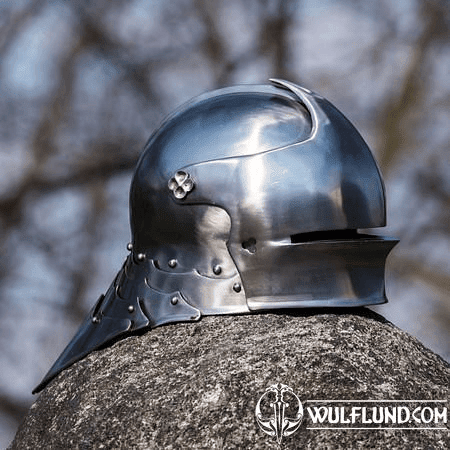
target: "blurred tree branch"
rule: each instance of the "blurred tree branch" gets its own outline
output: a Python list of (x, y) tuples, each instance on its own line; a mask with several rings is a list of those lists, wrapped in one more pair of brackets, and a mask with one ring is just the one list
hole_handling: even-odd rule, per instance
[(5, 414), (18, 423), (23, 419), (29, 408), (28, 403), (24, 402), (19, 402), (16, 398), (9, 395), (3, 392), (0, 392), (0, 411)]
[[(47, 4), (47, 1), (34, 0), (29, 2), (24, 8), (15, 14), (8, 10), (5, 9), (4, 13), (9, 16), (5, 26), (2, 29), (0, 26), (0, 55), (4, 55), (9, 47), (14, 41), (19, 33), (22, 33), (27, 22), (31, 20), (37, 16)], [(3, 59), (0, 57), (0, 67)]]
[[(391, 255), (390, 260), (391, 267), (401, 276), (411, 278), (424, 283), (433, 288), (438, 290), (440, 294), (448, 298), (450, 297), (450, 274), (441, 271), (435, 267), (431, 268), (422, 261), (402, 256)], [(447, 302), (449, 309), (450, 314), (450, 303)]]
[(398, 95), (392, 97), (386, 101), (378, 116), (380, 143), (380, 152), (379, 163), (384, 174), (388, 175), (403, 152), (414, 147), (411, 138), (414, 134), (412, 121), (407, 121), (408, 115), (415, 109), (423, 108), (424, 99), (427, 95), (429, 88), (428, 82), (429, 76), (429, 67), (428, 54), (435, 44), (450, 40), (448, 1), (444, 0), (423, 0), (420, 11), (423, 25), (423, 29), (420, 34), (413, 49), (413, 55)]
[[(83, 260), (78, 269), (72, 270), (67, 274), (67, 278), (71, 280), (66, 309), (70, 317), (79, 322), (83, 321), (86, 312), (79, 300), (84, 298), (88, 287), (89, 281), (95, 273), (95, 268), (91, 250), (84, 254)], [(89, 241), (86, 246), (89, 250), (93, 248), (99, 231), (98, 227), (101, 217), (107, 206), (106, 204), (104, 183), (96, 177), (96, 181), (89, 184), (90, 200), (90, 205), (89, 218), (87, 221), (86, 233), (88, 236)]]
[(98, 180), (104, 182), (111, 177), (124, 172), (133, 170), (136, 163), (136, 156), (127, 154), (122, 151), (122, 147), (117, 145), (117, 141), (111, 136), (112, 142), (106, 141), (102, 143), (98, 142), (92, 145), (92, 147), (87, 149), (88, 152), (97, 153), (100, 146), (108, 150), (105, 154), (111, 153), (115, 158), (103, 157), (92, 160), (87, 164), (82, 165), (63, 178), (58, 178), (54, 179), (49, 177), (44, 173), (39, 173), (34, 171), (25, 178), (17, 190), (12, 195), (7, 198), (0, 199), (0, 214), (4, 221), (4, 225), (11, 227), (18, 226), (22, 218), (22, 204), (28, 193), (32, 191), (36, 193), (43, 193), (74, 186), (84, 185), (89, 183), (93, 180)]
[[(289, 69), (289, 64), (291, 55), (289, 54), (290, 48), (288, 37), (290, 28), (292, 24), (292, 7), (294, 2), (291, 0), (280, 0), (276, 2), (276, 9), (275, 14), (266, 13), (262, 25), (259, 40), (260, 43), (259, 52), (264, 55), (270, 55), (272, 60), (273, 70), (273, 76), (285, 79), (292, 79), (292, 75)], [(296, 8), (301, 8), (301, 2), (296, 1)], [(266, 4), (267, 2), (263, 0), (261, 3)], [(300, 57), (296, 54), (296, 58)]]

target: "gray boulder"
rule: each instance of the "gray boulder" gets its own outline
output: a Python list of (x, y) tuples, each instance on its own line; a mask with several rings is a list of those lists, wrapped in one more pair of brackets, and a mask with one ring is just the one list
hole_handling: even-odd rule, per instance
[[(310, 311), (302, 313), (212, 317), (203, 318), (200, 322), (164, 326), (138, 336), (129, 337), (108, 348), (93, 353), (64, 371), (39, 395), (19, 429), (9, 449), (182, 449), (280, 449), (275, 439), (261, 431), (255, 419), (255, 406), (267, 387), (278, 382), (290, 386), (302, 401), (305, 414), (303, 422), (297, 432), (282, 439), (281, 448), (334, 449), (366, 448), (407, 449), (450, 449), (449, 423), (444, 430), (434, 430), (435, 422), (419, 426), (430, 429), (384, 430), (379, 429), (363, 430), (351, 429), (337, 430), (309, 429), (312, 423), (305, 413), (311, 399), (397, 400), (448, 400), (450, 367), (447, 363), (416, 340), (370, 310), (359, 308), (344, 311)], [(450, 405), (439, 403), (441, 409)]]

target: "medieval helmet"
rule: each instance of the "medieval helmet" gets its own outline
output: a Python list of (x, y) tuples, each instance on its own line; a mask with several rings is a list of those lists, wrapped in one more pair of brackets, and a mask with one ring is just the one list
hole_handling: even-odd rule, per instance
[(39, 391), (62, 370), (92, 351), (137, 330), (174, 322), (199, 320), (202, 315), (236, 314), (292, 308), (331, 307), (352, 307), (386, 302), (384, 283), (385, 259), (397, 240), (360, 233), (356, 230), (385, 226), (386, 216), (384, 185), (375, 161), (368, 147), (354, 126), (330, 103), (318, 95), (287, 81), (271, 80), (271, 84), (240, 86), (216, 90), (196, 98), (172, 114), (150, 138), (137, 164), (130, 190), (130, 211), (132, 243), (128, 244), (129, 255), (106, 294), (102, 295), (75, 336), (35, 391)]

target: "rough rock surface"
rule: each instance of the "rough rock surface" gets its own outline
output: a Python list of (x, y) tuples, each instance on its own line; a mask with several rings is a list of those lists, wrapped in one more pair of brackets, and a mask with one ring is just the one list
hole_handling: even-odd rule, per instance
[[(10, 449), (179, 449), (270, 449), (285, 448), (336, 449), (375, 448), (398, 449), (450, 449), (450, 434), (448, 422), (445, 430), (310, 430), (311, 421), (306, 419), (306, 409), (311, 399), (449, 400), (449, 365), (414, 339), (371, 311), (359, 308), (343, 313), (336, 311), (244, 316), (207, 317), (196, 323), (168, 325), (121, 341), (113, 346), (93, 353), (58, 376), (39, 396), (18, 431)], [(283, 383), (292, 387), (303, 403), (305, 417), (301, 426), (293, 435), (283, 438), (280, 448), (273, 438), (262, 432), (255, 421), (255, 405), (267, 387), (276, 383)]]

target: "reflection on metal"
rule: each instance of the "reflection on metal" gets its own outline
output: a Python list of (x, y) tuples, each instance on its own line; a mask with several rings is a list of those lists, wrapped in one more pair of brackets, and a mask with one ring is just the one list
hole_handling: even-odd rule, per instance
[(168, 266), (171, 268), (175, 268), (177, 264), (177, 260), (176, 259), (172, 259), (168, 262)]
[(358, 306), (385, 302), (384, 283), (385, 259), (397, 240), (358, 234), (357, 229), (384, 226), (386, 217), (384, 186), (377, 166), (367, 145), (352, 124), (327, 100), (289, 82), (273, 80), (271, 85), (241, 86), (223, 89), (198, 97), (172, 115), (150, 139), (138, 163), (131, 186), (130, 203), (133, 242), (127, 247), (131, 253), (115, 281), (37, 389), (41, 388), (60, 371), (93, 350), (138, 329), (173, 322), (197, 320), (203, 315), (250, 313), (254, 311), (286, 308)]

